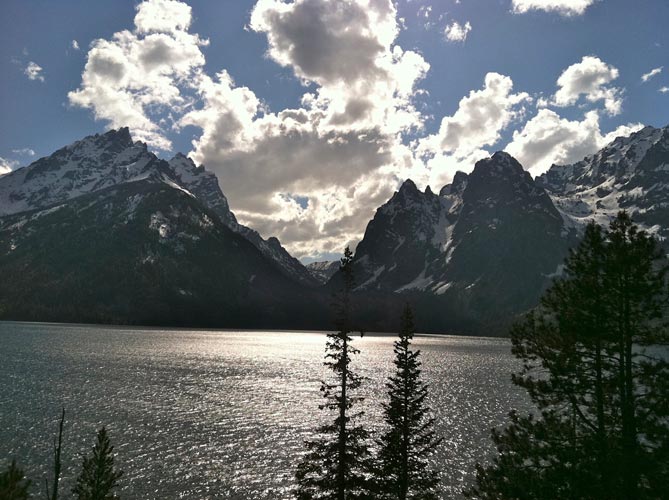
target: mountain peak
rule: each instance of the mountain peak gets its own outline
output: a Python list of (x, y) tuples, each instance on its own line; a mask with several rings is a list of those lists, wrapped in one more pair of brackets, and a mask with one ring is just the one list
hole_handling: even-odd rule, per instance
[(401, 193), (405, 193), (409, 192), (414, 193), (419, 192), (417, 187), (415, 183), (410, 179), (406, 179), (402, 184), (398, 192)]
[(491, 175), (496, 176), (524, 176), (526, 172), (520, 163), (511, 155), (503, 151), (497, 151), (490, 158), (479, 160), (475, 165), (473, 175), (477, 176), (482, 175), (487, 176)]
[[(102, 134), (97, 134), (93, 137), (97, 140), (93, 141), (97, 144), (101, 144), (106, 143), (111, 145), (115, 145), (120, 149), (130, 148), (136, 144), (133, 141), (128, 127), (122, 127), (116, 130), (112, 129)], [(83, 140), (85, 141), (90, 138), (87, 137)], [(143, 144), (142, 142), (137, 144)]]

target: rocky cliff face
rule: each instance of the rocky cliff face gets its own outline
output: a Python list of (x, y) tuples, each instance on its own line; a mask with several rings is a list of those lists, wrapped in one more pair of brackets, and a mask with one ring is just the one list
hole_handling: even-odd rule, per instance
[(646, 127), (628, 137), (619, 137), (598, 152), (572, 165), (552, 166), (548, 172), (537, 178), (537, 183), (546, 189), (563, 218), (567, 226), (580, 229), (591, 219), (606, 226), (619, 210), (627, 210), (635, 222), (664, 241), (669, 237), (669, 127), (661, 128)]
[(225, 225), (251, 242), (265, 257), (269, 259), (288, 277), (304, 285), (317, 286), (317, 282), (300, 262), (289, 254), (276, 238), (263, 239), (257, 232), (238, 223), (219, 185), (216, 175), (179, 153), (169, 161), (161, 160), (147, 150), (146, 143), (133, 142), (127, 127), (105, 133), (87, 137), (61, 149), (49, 156), (38, 160), (32, 164), (0, 178), (0, 217), (12, 214), (48, 207), (67, 202), (80, 196), (100, 191), (113, 186), (149, 179), (187, 192), (216, 214)]
[(575, 232), (566, 228), (561, 216), (544, 189), (536, 184), (518, 162), (506, 153), (498, 152), (492, 158), (478, 162), (470, 176), (458, 172), (453, 182), (435, 194), (429, 188), (424, 192), (419, 191), (413, 182), (407, 180), (395, 195), (377, 211), (356, 251), (355, 262), (360, 290), (368, 289), (399, 293), (420, 292), (443, 297), (446, 301), (457, 302), (460, 308), (479, 317), (500, 314), (512, 314), (534, 305), (550, 276), (554, 275), (570, 244), (574, 242)]

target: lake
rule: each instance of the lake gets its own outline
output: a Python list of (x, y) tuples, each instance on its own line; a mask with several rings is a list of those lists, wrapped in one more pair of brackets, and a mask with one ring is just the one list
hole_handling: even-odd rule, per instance
[[(106, 425), (117, 454), (116, 464), (126, 472), (121, 481), (121, 497), (131, 499), (277, 499), (288, 498), (296, 465), (304, 451), (303, 443), (326, 415), (317, 408), (320, 401), (319, 380), (328, 375), (322, 365), (325, 341), (324, 332), (254, 331), (213, 331), (0, 322), (0, 461), (16, 457), (34, 483), (32, 493), (42, 495), (44, 481), (52, 462), (52, 442), (63, 405), (67, 411), (64, 436), (62, 492), (69, 492), (80, 465), (82, 454), (94, 445), (96, 428)], [(506, 423), (509, 410), (527, 408), (527, 399), (510, 383), (510, 373), (521, 366), (511, 354), (508, 339), (418, 335), (413, 343), (422, 350), (423, 374), (430, 385), (430, 404), (444, 442), (431, 461), (442, 473), (442, 498), (457, 498), (464, 485), (472, 479), (474, 465), (493, 451), (489, 429)], [(365, 417), (371, 428), (379, 428), (382, 403), (385, 397), (385, 379), (392, 371), (394, 336), (368, 334), (353, 341), (362, 352), (353, 359), (353, 368), (369, 378), (363, 386)]]

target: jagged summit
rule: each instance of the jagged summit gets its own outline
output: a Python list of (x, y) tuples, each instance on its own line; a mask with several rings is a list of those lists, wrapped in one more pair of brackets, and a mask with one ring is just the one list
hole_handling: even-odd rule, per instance
[(168, 161), (162, 160), (148, 150), (145, 143), (132, 141), (130, 130), (126, 127), (100, 134), (91, 135), (58, 150), (54, 153), (0, 178), (0, 217), (13, 214), (55, 206), (112, 187), (140, 181), (166, 184), (173, 188), (187, 192), (216, 214), (227, 227), (245, 237), (286, 274), (299, 282), (311, 285), (317, 284), (308, 271), (282, 247), (278, 240), (266, 241), (255, 231), (240, 224), (231, 210), (215, 174), (196, 164), (186, 155), (178, 153)]
[(409, 179), (406, 179), (401, 185), (398, 191), (398, 193), (404, 193), (411, 194), (418, 193), (419, 191), (416, 185), (413, 180)]
[(525, 170), (519, 162), (512, 156), (506, 152), (502, 151), (496, 151), (490, 158), (479, 160), (475, 165), (474, 170), (471, 174), (475, 175), (484, 173), (502, 174), (512, 176), (524, 175), (526, 174)]
[(627, 210), (635, 221), (654, 234), (663, 239), (669, 238), (669, 213), (666, 202), (669, 196), (669, 127), (657, 128), (648, 126), (626, 137), (618, 137), (598, 152), (570, 165), (555, 165), (535, 180), (547, 190), (568, 225), (580, 230), (591, 220), (606, 226), (619, 210)]

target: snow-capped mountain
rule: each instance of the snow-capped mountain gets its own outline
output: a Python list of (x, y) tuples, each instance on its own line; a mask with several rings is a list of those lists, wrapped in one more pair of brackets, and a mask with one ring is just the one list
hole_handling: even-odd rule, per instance
[(285, 275), (305, 285), (314, 286), (318, 283), (302, 264), (285, 250), (276, 238), (263, 239), (257, 232), (238, 223), (219, 185), (216, 175), (179, 153), (169, 161), (161, 160), (147, 150), (146, 144), (132, 141), (128, 127), (85, 138), (61, 149), (50, 155), (0, 178), (0, 217), (58, 205), (83, 195), (92, 193), (117, 185), (145, 180), (166, 183), (174, 188), (183, 190), (196, 198), (208, 208), (214, 211), (225, 225), (248, 240), (264, 255), (275, 263)]
[(338, 261), (318, 261), (305, 265), (308, 270), (317, 281), (321, 284), (325, 283), (338, 271), (340, 266), (340, 262)]
[(242, 235), (261, 251), (263, 255), (275, 262), (286, 275), (307, 286), (315, 286), (319, 283), (306, 268), (283, 247), (277, 238), (271, 237), (263, 239), (258, 232), (239, 223), (234, 214), (230, 209), (226, 198), (220, 188), (217, 177), (214, 173), (205, 170), (203, 166), (197, 167), (193, 161), (181, 153), (177, 153), (175, 157), (170, 160), (169, 164), (177, 179), (178, 184), (189, 191), (218, 214), (222, 221), (232, 230)]
[(554, 165), (544, 174), (537, 178), (537, 183), (546, 189), (564, 219), (567, 226), (581, 228), (592, 219), (605, 227), (619, 210), (627, 210), (635, 222), (664, 241), (669, 237), (669, 127), (661, 128), (646, 127), (628, 137), (619, 137), (598, 152), (575, 164), (562, 166)]
[(480, 317), (502, 313), (512, 313), (534, 305), (548, 276), (555, 273), (574, 235), (566, 231), (561, 217), (544, 189), (538, 186), (518, 162), (506, 153), (498, 152), (489, 159), (478, 162), (470, 175), (458, 172), (453, 182), (434, 194), (428, 186), (425, 192), (420, 192), (412, 181), (406, 181), (387, 203), (378, 209), (356, 251), (355, 262), (359, 289), (403, 293), (426, 292), (459, 304), (461, 310)]
[[(156, 157), (141, 143), (132, 141), (127, 128), (85, 138), (0, 179), (0, 318), (80, 321), (212, 324), (279, 327), (328, 327), (329, 294), (338, 283), (338, 262), (317, 262), (304, 267), (273, 238), (265, 239), (236, 220), (214, 174), (179, 153), (167, 162)], [(410, 179), (376, 212), (355, 252), (354, 264), (357, 287), (356, 301), (367, 329), (388, 330), (397, 326), (387, 311), (398, 309), (406, 299), (414, 303), (422, 330), (501, 334), (512, 317), (535, 306), (542, 292), (559, 273), (568, 249), (576, 244), (586, 223), (593, 220), (605, 225), (621, 208), (629, 211), (635, 221), (669, 245), (669, 128), (646, 128), (628, 137), (620, 137), (592, 156), (571, 165), (555, 166), (535, 180), (513, 157), (501, 151), (477, 163), (469, 175), (460, 172), (436, 194), (429, 187), (422, 192)]]
[(619, 210), (627, 210), (635, 222), (664, 241), (669, 242), (669, 127), (659, 129), (647, 127), (628, 137), (619, 137), (598, 152), (573, 165), (555, 166), (535, 180), (511, 155), (500, 151), (487, 160), (479, 161), (471, 174), (457, 173), (452, 183), (443, 187), (437, 195), (429, 187), (423, 193), (408, 179), (388, 202), (377, 210), (356, 250), (355, 261), (359, 290), (437, 297), (471, 318), (496, 320), (528, 309), (535, 305), (542, 292), (561, 271), (561, 266), (569, 248), (575, 245), (586, 224), (592, 220), (606, 226)]

